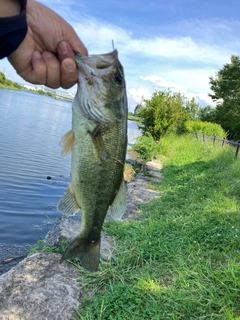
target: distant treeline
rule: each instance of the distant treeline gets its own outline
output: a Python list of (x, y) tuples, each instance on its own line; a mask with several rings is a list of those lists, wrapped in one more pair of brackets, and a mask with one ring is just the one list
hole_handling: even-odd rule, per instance
[(44, 96), (49, 96), (56, 99), (56, 95), (50, 92), (46, 92), (46, 91), (40, 89), (36, 91), (35, 90), (27, 89), (26, 87), (22, 86), (16, 82), (11, 81), (11, 80), (6, 78), (5, 74), (2, 72), (0, 72), (0, 88), (3, 88), (13, 90), (23, 90), (33, 92), (37, 94), (46, 95)]
[(22, 88), (22, 86), (15, 82), (12, 82), (9, 78), (8, 80), (3, 72), (0, 72), (0, 88), (3, 88), (15, 90), (21, 90)]

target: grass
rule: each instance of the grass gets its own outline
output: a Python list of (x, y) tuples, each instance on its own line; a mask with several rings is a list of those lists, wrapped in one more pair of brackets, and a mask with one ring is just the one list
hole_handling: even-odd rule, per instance
[[(179, 136), (171, 135), (161, 140), (159, 159), (163, 164), (163, 181), (158, 185), (154, 184), (153, 188), (163, 192), (162, 196), (141, 207), (141, 219), (130, 221), (109, 222), (104, 223), (104, 231), (114, 236), (115, 241), (114, 252), (108, 262), (101, 262), (98, 273), (88, 273), (81, 268), (75, 259), (72, 263), (79, 269), (79, 282), (84, 288), (84, 295), (79, 308), (75, 313), (75, 320), (115, 320), (129, 319), (133, 320), (144, 319), (198, 320), (213, 319), (240, 320), (240, 173), (240, 158), (234, 162), (234, 149), (227, 146), (223, 148), (207, 143), (197, 142), (193, 136)], [(40, 252), (63, 252), (67, 245), (65, 241), (60, 248), (50, 248), (40, 240), (31, 253)]]
[(29, 252), (27, 256), (28, 257), (36, 253), (58, 253), (63, 254), (70, 243), (70, 241), (68, 240), (63, 240), (59, 246), (51, 246), (47, 244), (46, 245), (45, 239), (41, 240), (38, 240), (35, 246), (32, 247)]
[[(104, 223), (104, 231), (114, 236), (115, 248), (109, 262), (102, 262), (97, 273), (88, 273), (81, 268), (75, 259), (72, 263), (79, 269), (79, 281), (84, 289), (84, 295), (79, 309), (75, 313), (75, 320), (162, 319), (183, 320), (194, 319), (198, 320), (213, 319), (240, 320), (240, 314), (240, 187), (240, 158), (234, 162), (234, 148), (227, 146), (223, 148), (207, 143), (197, 142), (193, 136), (177, 136), (173, 135), (161, 140), (159, 158), (163, 165), (163, 180), (159, 185), (155, 183), (152, 187), (162, 192), (162, 196), (141, 207), (141, 219), (130, 221), (109, 222)], [(49, 248), (44, 241), (39, 241), (37, 246), (33, 248), (31, 254), (38, 252), (63, 252), (68, 243), (64, 241), (60, 248)]]
[(103, 230), (115, 237), (115, 251), (108, 263), (101, 263), (100, 272), (93, 274), (85, 273), (80, 269), (84, 276), (81, 280), (90, 294), (82, 300), (80, 308), (76, 313), (75, 319), (84, 320), (106, 319), (110, 320), (125, 319), (184, 319), (222, 319), (235, 320), (240, 319), (240, 198), (240, 159), (233, 161), (234, 151), (231, 147), (222, 148), (197, 141), (191, 136), (176, 136), (172, 135), (161, 141), (162, 150), (159, 157), (164, 166), (162, 171), (164, 179), (157, 188), (164, 194), (160, 197), (141, 207), (141, 220), (126, 222), (106, 222)]
[(135, 171), (133, 166), (129, 164), (125, 164), (124, 171), (124, 181), (129, 182), (133, 179), (134, 179), (135, 175), (136, 175), (136, 171)]

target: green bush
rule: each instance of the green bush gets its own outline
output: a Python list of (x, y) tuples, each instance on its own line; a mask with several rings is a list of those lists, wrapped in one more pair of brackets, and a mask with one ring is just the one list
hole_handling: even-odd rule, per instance
[(226, 132), (224, 131), (220, 125), (214, 123), (199, 121), (186, 121), (183, 126), (183, 127), (184, 132), (196, 132), (200, 134), (204, 134), (210, 136), (215, 136), (221, 138), (223, 138), (227, 136)]
[(143, 166), (147, 162), (151, 160), (155, 157), (158, 152), (159, 144), (156, 143), (154, 139), (151, 135), (150, 133), (146, 133), (146, 135), (138, 137), (137, 140), (136, 144), (134, 145), (132, 149), (138, 153), (139, 158), (143, 161)]
[(145, 106), (138, 110), (138, 116), (140, 120), (141, 124), (140, 128), (145, 135), (148, 131), (155, 141), (160, 141), (160, 139), (170, 133), (175, 131), (179, 123), (188, 119), (189, 117), (187, 111), (184, 107), (185, 97), (180, 93), (175, 93), (170, 90), (166, 91), (158, 91), (154, 92), (150, 100), (144, 100)]

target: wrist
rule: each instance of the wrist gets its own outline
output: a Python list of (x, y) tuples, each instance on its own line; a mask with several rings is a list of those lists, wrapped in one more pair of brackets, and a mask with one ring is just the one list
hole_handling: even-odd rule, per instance
[(20, 1), (18, 0), (0, 0), (0, 17), (9, 17), (17, 15), (20, 13)]

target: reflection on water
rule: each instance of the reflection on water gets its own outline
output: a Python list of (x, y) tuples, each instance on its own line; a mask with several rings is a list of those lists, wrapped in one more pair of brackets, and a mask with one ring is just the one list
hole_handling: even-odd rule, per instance
[(136, 123), (132, 121), (128, 121), (128, 147), (132, 147), (134, 143), (135, 143), (137, 138), (141, 133)]
[[(20, 244), (25, 243), (34, 244), (39, 238), (43, 238), (56, 220), (61, 214), (54, 210), (58, 201), (63, 194), (69, 182), (70, 166), (70, 157), (61, 157), (59, 142), (63, 134), (71, 128), (71, 103), (57, 100), (47, 97), (25, 92), (17, 92), (0, 89), (0, 161), (0, 243), (13, 244)], [(129, 142), (131, 145), (139, 134), (135, 123), (129, 122)], [(47, 176), (52, 178), (48, 181)]]

